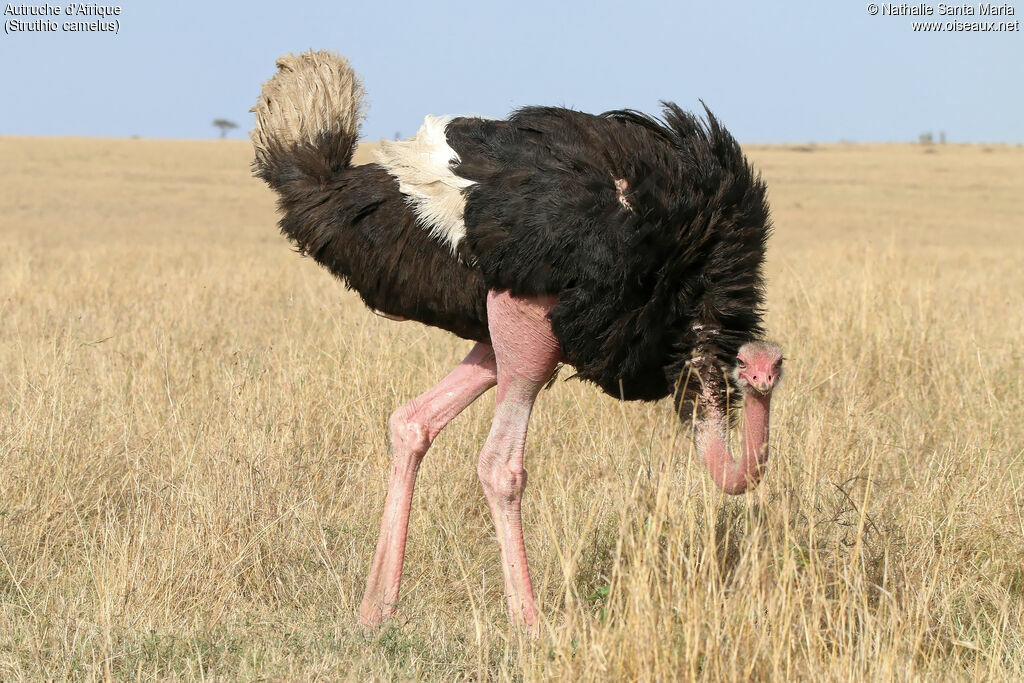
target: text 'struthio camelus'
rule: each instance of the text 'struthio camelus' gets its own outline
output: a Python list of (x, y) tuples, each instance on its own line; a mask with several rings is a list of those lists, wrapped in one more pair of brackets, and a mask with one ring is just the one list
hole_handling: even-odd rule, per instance
[[(782, 352), (762, 338), (762, 267), (770, 223), (765, 187), (730, 134), (709, 111), (704, 121), (667, 103), (661, 120), (628, 110), (592, 115), (561, 108), (527, 107), (504, 119), (428, 117), (415, 138), (382, 144), (375, 163), (352, 167), (364, 89), (346, 60), (326, 51), (279, 58), (277, 74), (264, 84), (255, 112), (255, 173), (280, 195), (281, 229), (298, 247), (357, 291), (370, 309), (389, 318), (417, 320), (477, 342), (463, 362), (435, 387), (396, 410), (389, 421), (393, 460), (379, 540), (361, 609), (362, 621), (374, 625), (393, 613), (398, 599), (411, 503), (418, 466), (438, 433), (473, 401), (496, 384), (497, 399), (492, 428), (479, 456), (478, 471), (498, 534), (510, 617), (532, 626), (537, 618), (519, 511), (525, 482), (524, 453), (528, 421), (536, 396), (561, 361), (617, 399), (652, 400), (672, 395), (681, 419), (697, 416), (693, 434), (713, 480), (727, 493), (740, 493), (760, 480), (767, 457), (770, 397), (782, 370)], [(742, 395), (744, 442), (738, 463), (728, 452), (729, 390)]]

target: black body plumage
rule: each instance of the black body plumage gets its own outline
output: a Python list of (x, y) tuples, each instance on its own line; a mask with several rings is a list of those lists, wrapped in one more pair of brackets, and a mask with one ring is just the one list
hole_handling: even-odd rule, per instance
[(762, 335), (762, 267), (770, 223), (765, 184), (748, 163), (737, 143), (708, 110), (706, 122), (667, 103), (662, 121), (627, 110), (596, 116), (561, 108), (525, 108), (503, 121), (455, 118), (447, 128), (448, 143), (460, 156), (454, 172), (475, 182), (466, 197), (464, 256), (482, 271), (486, 287), (524, 295), (554, 293), (559, 297), (550, 319), (567, 361), (574, 366), (578, 377), (597, 383), (606, 393), (626, 399), (657, 399), (670, 394), (676, 385), (687, 385), (686, 398), (692, 398), (699, 381), (687, 382), (683, 371), (692, 366), (702, 380), (724, 387), (723, 370), (733, 366), (739, 346)]
[(677, 403), (694, 399), (698, 380), (688, 380), (688, 368), (724, 391), (739, 346), (762, 335), (762, 267), (770, 223), (765, 186), (730, 135), (708, 111), (706, 122), (668, 103), (662, 121), (626, 110), (596, 116), (560, 108), (525, 108), (503, 121), (457, 118), (446, 127), (447, 142), (459, 156), (451, 170), (475, 183), (465, 191), (465, 238), (459, 246), (461, 260), (421, 225), (394, 177), (378, 165), (349, 166), (354, 138), (269, 146), (255, 161), (255, 172), (280, 193), (281, 229), (297, 246), (355, 289), (370, 308), (445, 329), (468, 339), (487, 342), (486, 290), (507, 289), (517, 295), (556, 294), (557, 304), (549, 315), (566, 360), (578, 374), (617, 398), (653, 400), (669, 395), (678, 385)]

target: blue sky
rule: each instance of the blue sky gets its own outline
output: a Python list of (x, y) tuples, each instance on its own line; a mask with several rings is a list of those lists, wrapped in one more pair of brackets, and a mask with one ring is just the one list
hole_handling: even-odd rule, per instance
[[(369, 139), (413, 134), (424, 114), (472, 113), (499, 116), (528, 103), (562, 105), (593, 112), (626, 107), (654, 112), (663, 98), (693, 110), (702, 97), (742, 142), (860, 141), (909, 141), (925, 131), (945, 131), (951, 141), (1024, 142), (1024, 33), (914, 33), (911, 17), (871, 16), (864, 1), (630, 2), (625, 0), (477, 2), (378, 1), (202, 3), (147, 0), (121, 4), (120, 33), (17, 33), (0, 35), (0, 61), (3, 77), (0, 134), (214, 138), (213, 118), (229, 118), (241, 126), (231, 137), (242, 138), (251, 122), (250, 107), (280, 53), (327, 47), (348, 56), (365, 81), (371, 106), (362, 132)], [(1024, 19), (1023, 2), (1008, 20)]]

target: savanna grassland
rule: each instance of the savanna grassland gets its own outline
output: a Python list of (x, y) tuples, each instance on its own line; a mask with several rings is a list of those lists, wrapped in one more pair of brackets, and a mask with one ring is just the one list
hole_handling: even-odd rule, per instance
[(621, 404), (576, 381), (559, 381), (540, 397), (528, 440), (527, 545), (544, 620), (538, 640), (525, 639), (506, 619), (497, 546), (474, 462), (487, 433), (494, 395), (484, 396), (439, 437), (422, 468), (413, 511), (403, 594), (396, 620), (378, 632), (360, 629), (355, 616), (376, 537), (389, 466), (385, 425), (390, 411), (446, 374), (471, 346), (438, 330), (376, 318), (314, 262), (296, 256), (276, 230), (273, 196), (249, 174), (246, 142), (0, 138), (0, 679), (83, 678), (605, 679), (1023, 679), (1024, 669), (1024, 149), (1010, 146), (751, 146), (749, 153), (768, 179), (776, 224), (768, 262), (768, 328), (787, 351), (788, 376), (774, 399), (770, 470), (755, 493), (732, 499), (714, 491), (669, 403)]

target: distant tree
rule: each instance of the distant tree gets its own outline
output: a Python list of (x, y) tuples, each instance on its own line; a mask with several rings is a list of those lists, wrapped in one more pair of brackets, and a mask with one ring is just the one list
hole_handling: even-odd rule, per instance
[(238, 125), (232, 121), (219, 118), (213, 121), (212, 125), (220, 129), (220, 138), (224, 139), (229, 131), (238, 127)]
[(934, 140), (933, 134), (930, 132), (919, 134), (919, 144), (923, 145), (928, 146), (933, 144)]
[(945, 144), (946, 142), (946, 135), (945, 131), (940, 131), (939, 136), (939, 144)]

